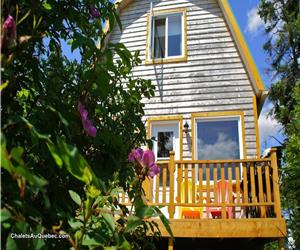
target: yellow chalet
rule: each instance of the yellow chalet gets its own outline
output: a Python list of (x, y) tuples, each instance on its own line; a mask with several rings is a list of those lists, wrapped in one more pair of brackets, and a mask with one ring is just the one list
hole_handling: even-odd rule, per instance
[[(261, 158), (258, 124), (257, 120), (265, 98), (266, 90), (227, 0), (124, 0), (119, 2), (118, 9), (123, 28), (114, 27), (109, 39), (112, 43), (121, 42), (132, 52), (139, 50), (141, 54), (142, 64), (134, 69), (133, 76), (148, 79), (156, 86), (155, 97), (144, 101), (148, 138), (154, 141), (153, 150), (162, 172), (152, 180), (144, 183), (148, 204), (163, 206), (162, 210), (169, 219), (175, 238), (175, 242), (168, 240), (169, 235), (161, 225), (161, 231), (164, 238), (157, 249), (196, 249), (200, 250), (217, 249), (262, 249), (266, 242), (277, 240), (279, 244), (279, 249), (283, 249), (282, 240), (286, 235), (286, 225), (281, 213), (278, 170), (276, 149), (272, 149), (267, 156)], [(125, 204), (127, 199), (123, 196), (122, 200)]]

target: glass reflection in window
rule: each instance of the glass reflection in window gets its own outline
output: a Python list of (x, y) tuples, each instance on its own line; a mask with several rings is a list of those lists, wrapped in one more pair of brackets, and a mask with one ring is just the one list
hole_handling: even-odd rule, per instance
[(157, 156), (159, 158), (164, 158), (169, 157), (169, 152), (173, 150), (173, 132), (169, 131), (171, 132), (158, 132), (157, 145), (158, 145)]

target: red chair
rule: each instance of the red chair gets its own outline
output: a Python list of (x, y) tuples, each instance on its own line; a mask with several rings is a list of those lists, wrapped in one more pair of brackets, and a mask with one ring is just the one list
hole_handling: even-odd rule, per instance
[[(222, 199), (222, 182), (220, 179), (217, 183), (217, 187), (218, 191), (217, 193), (217, 197), (214, 198), (214, 201), (211, 202), (219, 204), (221, 205), (217, 207), (208, 207), (206, 210), (207, 212), (211, 214), (212, 218), (222, 218), (222, 209), (221, 204), (224, 203), (228, 203), (229, 201), (229, 195), (233, 195), (231, 194), (229, 194), (229, 188), (228, 181), (226, 180), (224, 180), (224, 186), (225, 198), (223, 202)], [(231, 207), (226, 207), (226, 214), (227, 218), (232, 218), (232, 212), (233, 208)]]

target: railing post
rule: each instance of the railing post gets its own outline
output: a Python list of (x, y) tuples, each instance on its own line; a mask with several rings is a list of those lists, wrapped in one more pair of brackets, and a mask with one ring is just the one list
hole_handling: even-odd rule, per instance
[(150, 185), (150, 181), (147, 179), (145, 179), (142, 184), (142, 187), (144, 190), (147, 201), (148, 203), (148, 201), (152, 202), (152, 200), (150, 200), (150, 191), (151, 193)]
[(169, 169), (169, 178), (170, 176), (169, 185), (170, 185), (169, 190), (169, 205), (168, 210), (169, 214), (169, 218), (174, 218), (175, 211), (174, 198), (174, 174), (175, 170), (174, 159), (175, 153), (176, 152), (172, 151), (170, 153), (170, 159), (168, 167)]
[(277, 218), (281, 218), (281, 206), (280, 201), (279, 182), (278, 171), (277, 160), (277, 156), (276, 152), (277, 150), (276, 148), (272, 148), (271, 151), (271, 166), (273, 170), (273, 177), (272, 175), (273, 181), (273, 186), (275, 209), (276, 216)]

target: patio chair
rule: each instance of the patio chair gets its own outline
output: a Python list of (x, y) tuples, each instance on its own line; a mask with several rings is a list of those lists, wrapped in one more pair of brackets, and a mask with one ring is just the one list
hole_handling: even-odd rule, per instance
[[(201, 207), (179, 207), (179, 218), (184, 219), (200, 219), (202, 216), (203, 218), (203, 208)], [(188, 180), (188, 203), (192, 203), (192, 181), (190, 180)], [(181, 201), (178, 202), (184, 202), (185, 200), (185, 184), (184, 180), (181, 184)], [(195, 204), (197, 201), (197, 192), (195, 195)]]
[[(207, 211), (208, 215), (210, 213), (213, 219), (214, 218), (222, 218), (222, 203), (228, 203), (229, 201), (229, 195), (233, 195), (234, 194), (229, 194), (228, 181), (226, 180), (224, 180), (224, 186), (225, 198), (223, 202), (222, 199), (222, 182), (220, 179), (217, 183), (217, 197), (214, 197), (214, 200), (211, 201), (214, 203), (220, 204), (220, 206), (214, 207), (207, 207), (206, 211)], [(226, 217), (228, 218), (232, 218), (232, 217), (233, 211), (232, 213), (233, 208), (231, 207), (226, 207)]]

